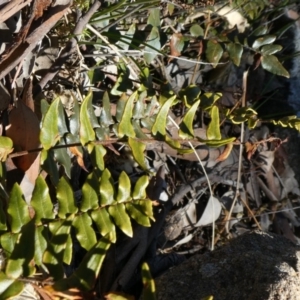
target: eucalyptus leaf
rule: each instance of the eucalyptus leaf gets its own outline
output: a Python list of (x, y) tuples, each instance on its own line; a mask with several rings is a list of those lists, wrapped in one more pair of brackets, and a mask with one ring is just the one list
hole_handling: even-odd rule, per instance
[(146, 63), (150, 64), (157, 55), (161, 48), (160, 37), (160, 35), (158, 27), (154, 26), (151, 31), (148, 37), (146, 42), (146, 46), (144, 52), (144, 58), (146, 62)]
[(204, 31), (202, 27), (198, 24), (195, 24), (191, 26), (190, 31), (191, 35), (196, 37), (203, 36), (204, 36)]
[(255, 49), (257, 49), (261, 47), (262, 46), (271, 44), (276, 40), (276, 36), (274, 35), (264, 35), (264, 36), (257, 38), (254, 42), (252, 46)]
[(160, 25), (161, 20), (160, 19), (160, 9), (158, 8), (152, 8), (151, 10), (150, 8), (150, 13), (148, 19), (147, 24), (149, 24), (153, 26), (159, 27)]
[(267, 55), (271, 55), (276, 53), (282, 50), (282, 46), (281, 45), (273, 44), (271, 45), (266, 45), (261, 48), (261, 52), (263, 56)]
[(262, 25), (258, 27), (252, 32), (252, 35), (256, 36), (265, 35), (268, 31), (268, 26), (264, 25)]
[(278, 60), (276, 56), (272, 55), (265, 55), (261, 57), (262, 66), (263, 68), (268, 71), (276, 75), (283, 76), (287, 78), (291, 77), (290, 76), (288, 72)]
[(218, 64), (223, 54), (223, 49), (221, 45), (215, 40), (209, 40), (207, 43), (206, 54), (207, 60), (213, 65), (214, 69)]
[(227, 46), (227, 48), (230, 58), (235, 65), (238, 66), (240, 65), (240, 63), (243, 51), (243, 46), (241, 44), (237, 43), (228, 43)]

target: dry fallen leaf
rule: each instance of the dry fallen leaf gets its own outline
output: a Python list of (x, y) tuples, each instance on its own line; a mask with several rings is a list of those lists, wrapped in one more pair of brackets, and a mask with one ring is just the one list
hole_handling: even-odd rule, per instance
[[(40, 144), (39, 139), (39, 121), (37, 117), (32, 110), (20, 101), (19, 101), (16, 108), (15, 106), (9, 113), (9, 124), (6, 129), (6, 136), (12, 139), (15, 151), (23, 151), (38, 148)], [(18, 168), (25, 172), (32, 164), (39, 153), (30, 153), (26, 155), (13, 158), (13, 161), (17, 168)]]
[(35, 160), (30, 167), (25, 173), (23, 178), (20, 184), (20, 186), (22, 190), (23, 195), (27, 203), (31, 203), (30, 202), (32, 196), (33, 188), (34, 190), (36, 180), (40, 172), (40, 151), (39, 153)]
[(218, 162), (220, 162), (226, 160), (229, 156), (233, 148), (233, 143), (228, 143), (230, 144), (227, 144), (220, 156), (215, 160)]
[(85, 299), (86, 300), (95, 299), (95, 296), (93, 292), (83, 292), (77, 288), (71, 288), (67, 290), (63, 291), (57, 291), (52, 287), (54, 286), (45, 286), (43, 289), (43, 290), (51, 299), (56, 300), (64, 299), (67, 300), (81, 300)]
[(87, 172), (89, 171), (86, 168), (84, 164), (83, 155), (79, 150), (78, 147), (74, 146), (70, 147), (69, 148), (72, 154), (76, 156), (77, 162), (80, 167)]
[[(174, 33), (171, 38), (170, 43), (170, 55), (172, 56), (179, 57), (181, 55), (181, 51), (183, 48), (182, 38), (182, 34), (180, 33)], [(172, 59), (172, 58), (168, 61), (170, 62)]]
[[(48, 8), (47, 13), (44, 17), (44, 21), (41, 25), (36, 28), (35, 26), (40, 23), (39, 20), (32, 22), (34, 26), (27, 26), (31, 24), (27, 23), (27, 24), (18, 35), (18, 37), (15, 42), (7, 51), (5, 56), (0, 62), (0, 79), (6, 75), (22, 61), (36, 46), (41, 40), (67, 11), (70, 4), (63, 6), (59, 6)], [(29, 27), (34, 29), (28, 34)]]
[(121, 292), (112, 292), (110, 293), (109, 293), (104, 296), (106, 300), (133, 300), (135, 299), (134, 296), (129, 295)]
[(29, 77), (25, 84), (23, 91), (22, 100), (22, 102), (34, 112), (35, 108), (34, 107), (34, 101), (32, 95), (32, 79)]
[(245, 150), (247, 154), (247, 158), (249, 161), (255, 152), (256, 152), (257, 148), (257, 144), (255, 143), (253, 144), (249, 142), (246, 142), (245, 145)]

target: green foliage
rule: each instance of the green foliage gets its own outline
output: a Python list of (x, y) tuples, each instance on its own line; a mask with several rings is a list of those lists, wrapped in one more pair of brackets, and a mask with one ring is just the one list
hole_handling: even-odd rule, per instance
[(198, 100), (191, 106), (185, 115), (180, 126), (179, 136), (184, 139), (185, 138), (193, 138), (194, 136), (193, 121), (198, 107), (200, 103), (200, 100)]
[(276, 125), (279, 125), (283, 127), (287, 127), (295, 129), (298, 131), (300, 131), (300, 119), (295, 116), (290, 116), (277, 120), (271, 120), (272, 123)]
[(61, 102), (58, 97), (52, 104), (45, 115), (42, 122), (42, 126), (40, 136), (40, 140), (42, 145), (45, 150), (48, 150), (57, 143), (57, 142), (67, 131), (65, 124), (63, 108)]
[(155, 284), (154, 280), (151, 275), (150, 270), (150, 269), (147, 263), (143, 263), (142, 268), (142, 279), (144, 288), (143, 291), (143, 299), (151, 300), (155, 300), (157, 299), (156, 294)]
[(24, 288), (24, 283), (11, 278), (6, 275), (5, 273), (1, 272), (0, 273), (0, 283), (1, 281), (0, 290), (0, 299), (3, 300), (9, 299), (21, 293)]
[[(21, 289), (21, 285), (13, 280), (25, 276), (32, 276), (35, 272), (35, 265), (42, 266), (48, 270), (49, 274), (57, 281), (55, 286), (59, 288), (64, 286), (90, 289), (99, 273), (100, 267), (110, 243), (116, 241), (116, 225), (127, 235), (132, 236), (132, 227), (130, 219), (132, 218), (144, 226), (150, 226), (150, 221), (153, 217), (151, 200), (147, 199), (145, 190), (148, 184), (148, 176), (142, 176), (131, 190), (131, 183), (126, 173), (121, 172), (116, 191), (109, 171), (105, 168), (100, 179), (93, 172), (88, 176), (82, 190), (83, 198), (81, 204), (75, 203), (73, 192), (66, 177), (61, 177), (57, 185), (56, 196), (58, 209), (54, 211), (49, 195), (48, 187), (41, 175), (37, 178), (36, 183), (30, 203), (32, 208), (33, 219), (29, 214), (29, 207), (24, 200), (19, 185), (15, 184), (12, 190), (9, 202), (8, 210), (11, 233), (7, 232), (1, 236), (1, 246), (6, 251), (7, 261), (5, 272), (0, 276), (9, 276), (8, 284), (5, 293)], [(72, 256), (73, 240), (69, 235), (74, 227), (76, 238), (82, 247), (88, 251), (87, 255), (75, 273), (67, 280), (63, 280), (63, 263), (70, 264)], [(104, 238), (97, 242), (99, 236), (97, 229)], [(81, 275), (87, 270), (88, 267), (90, 274)], [(26, 251), (23, 250), (26, 244)]]
[(23, 197), (22, 191), (18, 183), (15, 183), (12, 189), (9, 200), (7, 211), (10, 218), (9, 222), (12, 233), (18, 233), (22, 230), (21, 229), (26, 223), (30, 221), (28, 206)]
[(13, 151), (12, 146), (13, 148), (13, 143), (11, 139), (7, 137), (0, 136), (0, 160), (1, 162), (6, 161), (7, 158), (9, 154)]
[[(8, 205), (0, 204), (0, 242), (7, 258), (6, 268), (0, 272), (0, 299), (5, 299), (16, 295), (21, 292), (24, 286), (18, 279), (31, 276), (40, 268), (54, 278), (54, 286), (48, 287), (49, 291), (64, 291), (74, 287), (89, 291), (94, 285), (107, 251), (117, 238), (117, 228), (129, 237), (133, 235), (132, 220), (143, 226), (149, 227), (154, 220), (151, 200), (147, 198), (146, 190), (149, 180), (149, 175), (142, 175), (134, 185), (126, 173), (122, 171), (116, 184), (104, 160), (107, 153), (106, 146), (115, 143), (127, 144), (132, 153), (133, 158), (144, 171), (149, 173), (145, 152), (148, 143), (156, 142), (165, 142), (180, 153), (188, 153), (192, 151), (181, 146), (186, 140), (193, 139), (210, 147), (219, 147), (235, 142), (235, 137), (222, 136), (220, 128), (223, 120), (238, 125), (247, 121), (250, 128), (254, 128), (259, 121), (255, 110), (250, 107), (237, 107), (228, 110), (218, 104), (222, 93), (202, 92), (200, 87), (192, 84), (183, 89), (176, 95), (162, 87), (158, 98), (153, 88), (151, 64), (158, 54), (163, 54), (164, 38), (165, 33), (160, 29), (161, 21), (160, 10), (154, 7), (158, 2), (150, 3), (141, 0), (133, 3), (123, 0), (107, 6), (94, 15), (93, 22), (99, 24), (104, 28), (125, 11), (140, 8), (139, 12), (150, 8), (145, 32), (140, 32), (135, 24), (129, 24), (121, 40), (113, 43), (124, 50), (133, 49), (142, 49), (144, 59), (142, 63), (134, 61), (140, 71), (140, 84), (135, 87), (130, 77), (130, 68), (123, 62), (119, 62), (117, 79), (110, 93), (105, 92), (101, 101), (101, 115), (96, 117), (93, 107), (93, 92), (89, 92), (81, 103), (75, 100), (71, 116), (67, 114), (59, 97), (49, 105), (42, 101), (43, 115), (40, 132), (41, 152), (40, 167), (48, 174), (52, 184), (47, 183), (42, 173), (37, 177), (31, 199), (26, 202), (19, 184), (15, 183), (9, 194), (2, 185), (0, 196)], [(200, 27), (197, 20), (192, 20), (188, 30), (192, 37), (201, 39), (204, 49), (200, 59), (214, 67), (231, 62), (236, 66), (240, 66), (243, 54), (249, 54), (257, 58), (257, 64), (273, 74), (289, 77), (278, 56), (282, 48), (277, 42), (281, 34), (270, 34), (271, 26), (249, 26), (246, 36), (234, 29), (228, 30), (226, 21), (222, 19), (218, 28), (214, 28), (205, 18)], [(89, 155), (92, 167), (81, 189), (82, 195), (81, 199), (76, 199), (70, 182), (71, 172), (70, 144), (77, 149), (75, 157), (79, 158), (83, 151)], [(247, 1), (237, 0), (233, 3), (241, 9), (253, 24), (260, 19), (267, 6), (264, 0)], [(75, 238), (87, 253), (77, 270), (68, 278), (64, 278), (63, 264), (71, 264), (73, 245)], [(13, 149), (12, 141), (5, 137), (0, 137), (0, 161), (5, 161)], [(196, 136), (194, 128), (199, 115), (204, 113), (207, 119), (206, 138)], [(300, 120), (295, 117), (286, 117), (281, 120), (268, 120), (275, 124), (300, 130)], [(149, 274), (147, 266), (143, 265), (144, 284), (148, 286), (149, 299), (154, 299), (153, 282)], [(178, 106), (182, 112), (176, 128), (170, 119), (170, 110)], [(180, 42), (180, 51), (187, 47), (193, 38), (183, 38)], [(79, 1), (81, 5), (88, 7), (88, 1)], [(6, 180), (1, 168), (1, 182)], [(130, 96), (126, 94), (128, 90), (132, 90)], [(180, 138), (174, 138), (171, 131)], [(168, 4), (170, 13), (173, 8)], [(57, 165), (63, 166), (59, 171)], [(235, 31), (234, 37), (230, 32)], [(109, 38), (108, 28), (106, 32)]]
[(219, 42), (218, 42), (215, 40), (208, 40), (207, 45), (206, 56), (208, 61), (215, 67), (217, 66), (223, 54), (223, 49)]

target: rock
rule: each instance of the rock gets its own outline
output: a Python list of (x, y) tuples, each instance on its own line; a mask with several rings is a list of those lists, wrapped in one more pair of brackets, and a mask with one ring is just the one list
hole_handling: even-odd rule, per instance
[(273, 300), (300, 299), (300, 248), (284, 237), (273, 234), (255, 231), (250, 233), (245, 234), (231, 241), (225, 246), (213, 252), (210, 252), (203, 255), (196, 255), (187, 260), (179, 266), (175, 267), (160, 277), (156, 279), (156, 286), (158, 294), (158, 299), (169, 300), (177, 300), (190, 299), (197, 300), (212, 295), (214, 300), (232, 300), (251, 299)]

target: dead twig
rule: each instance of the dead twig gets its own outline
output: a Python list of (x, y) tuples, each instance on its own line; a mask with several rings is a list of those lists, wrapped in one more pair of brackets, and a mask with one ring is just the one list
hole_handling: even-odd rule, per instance
[[(236, 202), (240, 195), (240, 192), (238, 187), (241, 179), (242, 159), (243, 159), (242, 155), (244, 147), (245, 130), (244, 129), (245, 126), (244, 121), (241, 125), (240, 143), (239, 156), (239, 162), (237, 180), (237, 187), (234, 199), (231, 206), (230, 210), (228, 214), (228, 219), (230, 220), (233, 211), (234, 205), (235, 207)], [(241, 106), (244, 107), (246, 103), (246, 95), (247, 81), (248, 71), (245, 71), (243, 75), (243, 93), (242, 97)], [(226, 228), (226, 232), (229, 233), (229, 224), (227, 221), (225, 228)]]
[[(0, 23), (2, 23), (4, 22), (27, 5), (33, 1), (31, 0), (13, 0), (3, 7), (0, 11)], [(2, 4), (1, 2), (0, 4)]]
[[(13, 45), (8, 54), (4, 57), (0, 63), (0, 80), (5, 76), (23, 60), (36, 46), (41, 40), (61, 18), (66, 12), (69, 6), (69, 4), (62, 6), (61, 5), (49, 8), (45, 16), (44, 20), (37, 20), (31, 23), (30, 30), (26, 28), (26, 31), (24, 35), (20, 36), (20, 39)], [(26, 38), (27, 32), (29, 32), (28, 36)]]
[(90, 20), (95, 12), (96, 12), (101, 5), (101, 1), (95, 1), (88, 11), (85, 15), (81, 17), (76, 25), (73, 33), (74, 37), (69, 41), (65, 47), (61, 52), (60, 56), (58, 58), (53, 64), (46, 75), (42, 79), (33, 89), (33, 97), (35, 98), (43, 89), (49, 81), (53, 79), (60, 70), (70, 56), (76, 49), (78, 42), (78, 36), (80, 36), (83, 30)]

